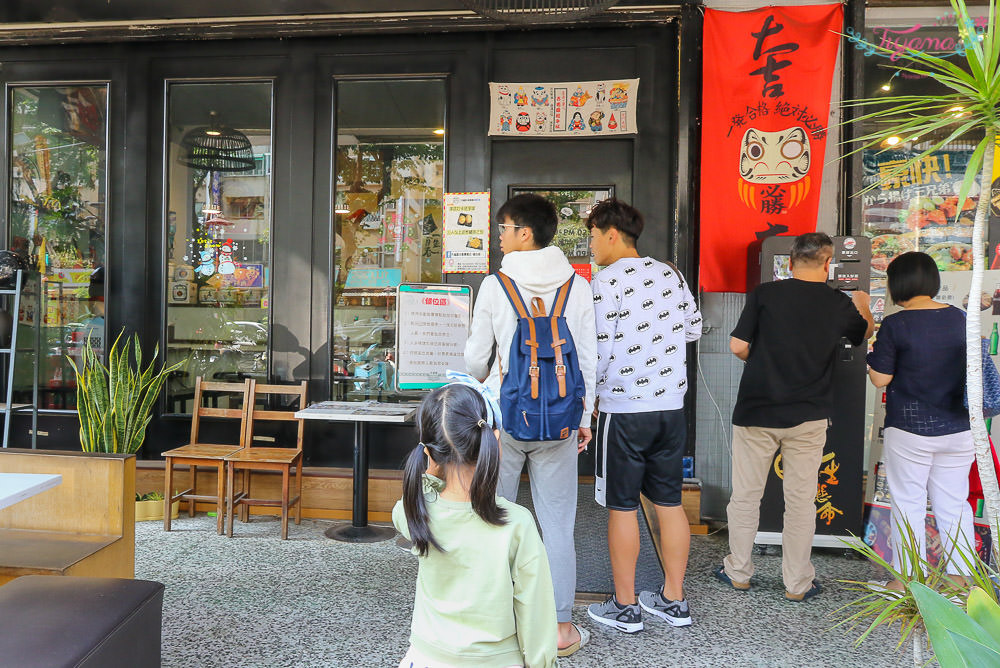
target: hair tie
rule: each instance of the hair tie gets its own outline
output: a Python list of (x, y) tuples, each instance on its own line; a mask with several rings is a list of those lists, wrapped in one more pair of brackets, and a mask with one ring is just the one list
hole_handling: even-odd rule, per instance
[(477, 426), (482, 429), (487, 424), (485, 419), (480, 418), (477, 422)]

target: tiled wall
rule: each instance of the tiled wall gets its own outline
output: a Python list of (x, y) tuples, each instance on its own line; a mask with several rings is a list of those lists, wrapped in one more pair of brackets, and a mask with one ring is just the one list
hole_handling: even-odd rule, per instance
[(731, 417), (744, 364), (729, 351), (730, 333), (735, 326), (745, 300), (743, 293), (702, 293), (701, 304), (705, 326), (699, 345), (696, 428), (696, 476), (702, 480), (702, 516), (709, 519), (725, 520), (730, 491), (730, 475)]

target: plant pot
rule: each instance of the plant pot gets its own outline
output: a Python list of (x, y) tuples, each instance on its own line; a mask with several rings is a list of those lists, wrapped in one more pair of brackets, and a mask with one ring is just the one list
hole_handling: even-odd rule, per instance
[[(164, 505), (162, 500), (149, 500), (145, 501), (135, 501), (135, 522), (144, 521), (163, 520), (163, 507)], [(179, 500), (171, 503), (171, 519), (177, 519), (179, 510)]]

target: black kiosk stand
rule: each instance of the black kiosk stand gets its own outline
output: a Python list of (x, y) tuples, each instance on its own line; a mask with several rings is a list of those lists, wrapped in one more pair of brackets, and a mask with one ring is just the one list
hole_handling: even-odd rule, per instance
[[(854, 347), (844, 338), (835, 363), (833, 381), (835, 402), (817, 483), (817, 526), (813, 546), (844, 547), (842, 540), (861, 535), (864, 494), (865, 405), (867, 382), (865, 346)], [(850, 293), (855, 290), (870, 291), (871, 240), (862, 236), (833, 236), (834, 252), (827, 283), (830, 287)], [(775, 546), (781, 543), (781, 521), (784, 505), (780, 476), (780, 453), (771, 467), (762, 500), (759, 529), (755, 543)], [(795, 236), (771, 236), (762, 241), (760, 257), (760, 282), (790, 278), (789, 255)]]

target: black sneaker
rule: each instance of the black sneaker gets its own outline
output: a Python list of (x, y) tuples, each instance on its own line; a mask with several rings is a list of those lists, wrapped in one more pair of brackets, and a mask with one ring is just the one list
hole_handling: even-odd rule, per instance
[(639, 606), (635, 604), (629, 605), (618, 604), (614, 594), (603, 603), (595, 603), (588, 606), (588, 614), (594, 620), (626, 633), (635, 633), (641, 631), (644, 627)]
[(673, 626), (677, 627), (688, 626), (692, 624), (688, 602), (684, 599), (677, 601), (667, 599), (659, 592), (642, 591), (639, 595), (638, 600), (639, 604), (642, 609), (663, 619)]

